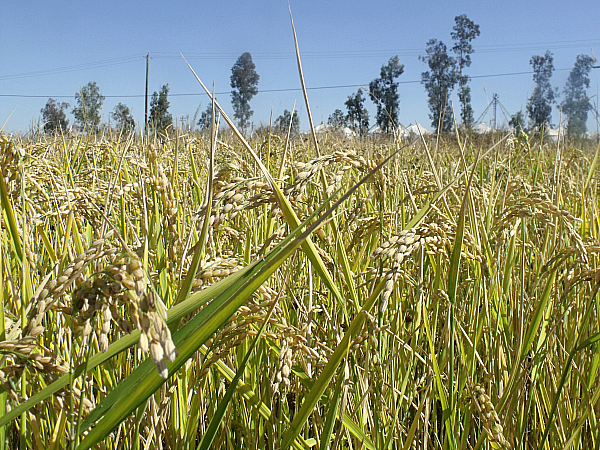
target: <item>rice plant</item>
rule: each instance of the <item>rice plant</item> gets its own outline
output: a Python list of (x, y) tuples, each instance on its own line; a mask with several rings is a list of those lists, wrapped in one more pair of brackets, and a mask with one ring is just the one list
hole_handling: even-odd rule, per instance
[(358, 448), (381, 449), (436, 448), (597, 448), (599, 435), (598, 330), (599, 242), (597, 148), (538, 142), (521, 135), (478, 140), (470, 136), (408, 143), (380, 140), (321, 139), (318, 155), (310, 139), (289, 141), (268, 134), (249, 143), (225, 132), (203, 135), (177, 134), (146, 144), (133, 137), (85, 136), (75, 139), (50, 137), (29, 141), (2, 137), (0, 157), (2, 214), (0, 232), (1, 322), (1, 448), (257, 448)]

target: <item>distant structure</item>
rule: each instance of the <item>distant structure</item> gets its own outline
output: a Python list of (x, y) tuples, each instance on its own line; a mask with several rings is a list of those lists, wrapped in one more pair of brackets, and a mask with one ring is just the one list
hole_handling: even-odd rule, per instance
[(335, 133), (339, 133), (343, 134), (347, 138), (352, 138), (358, 136), (353, 130), (346, 126), (345, 127), (337, 128), (329, 124), (321, 123), (315, 127), (315, 133), (320, 134)]
[[(472, 128), (473, 132), (477, 134), (486, 134), (498, 130), (497, 121), (497, 109), (499, 105), (503, 115), (507, 122), (510, 121), (510, 115), (506, 109), (502, 104), (499, 99), (499, 95), (494, 92), (492, 99), (478, 119), (474, 122), (478, 124)], [(491, 109), (491, 120), (489, 125), (482, 121), (487, 114)]]
[(400, 134), (402, 138), (407, 139), (413, 139), (421, 136), (425, 137), (426, 136), (430, 136), (434, 134), (434, 132), (428, 129), (421, 124), (415, 122), (415, 124), (401, 129)]

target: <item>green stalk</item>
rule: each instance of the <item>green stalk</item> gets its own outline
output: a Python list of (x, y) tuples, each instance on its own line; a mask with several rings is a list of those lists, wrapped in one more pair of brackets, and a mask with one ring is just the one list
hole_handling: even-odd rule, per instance
[[(322, 370), (320, 375), (315, 382), (313, 387), (306, 397), (300, 409), (295, 416), (290, 426), (282, 438), (282, 444), (281, 448), (287, 449), (291, 444), (299, 435), (305, 423), (312, 412), (314, 407), (321, 397), (327, 388), (339, 365), (348, 352), (350, 347), (350, 343), (355, 337), (365, 321), (365, 316), (362, 314), (357, 314), (353, 320), (344, 336), (330, 357), (327, 364)], [(374, 305), (385, 285), (386, 281), (384, 278), (378, 283), (370, 297), (365, 302), (363, 306), (363, 310), (368, 312)]]
[(8, 187), (7, 187), (3, 176), (0, 176), (0, 201), (5, 218), (6, 223), (8, 224), (8, 230), (10, 235), (12, 247), (13, 248), (20, 263), (23, 263), (23, 249), (21, 240), (21, 236), (18, 229), (12, 204), (8, 196)]
[[(5, 307), (4, 294), (4, 261), (3, 257), (4, 251), (3, 252), (4, 246), (0, 250), (0, 342), (6, 340), (5, 325), (5, 318), (4, 311)], [(8, 397), (6, 391), (0, 389), (0, 421), (6, 413), (6, 409)], [(5, 450), (6, 431), (6, 427), (0, 427), (0, 450)], [(4, 233), (0, 227), (0, 242), (4, 243)], [(4, 363), (0, 365), (0, 370), (4, 367)]]
[[(29, 263), (28, 259), (24, 257), (22, 260), (21, 271), (21, 280), (20, 305), (21, 325), (22, 323), (21, 333), (21, 337), (25, 337), (24, 332), (27, 321), (27, 316), (26, 307), (32, 292), (31, 285)], [(25, 192), (22, 166), (20, 163), (21, 177), (20, 195), (22, 208), (23, 238), (23, 246), (25, 247), (28, 243), (26, 239), (28, 231), (27, 228), (28, 224), (27, 215), (27, 204), (25, 201)], [(24, 450), (27, 444), (27, 414), (23, 413), (20, 418), (19, 442), (21, 450)], [(27, 398), (27, 375), (28, 371), (25, 366), (22, 374), (21, 383), (21, 397)], [(0, 172), (0, 179), (4, 184), (4, 177)]]
[(209, 424), (206, 432), (198, 445), (197, 450), (208, 450), (213, 441), (227, 409), (242, 377), (251, 355), (256, 347), (264, 332), (271, 316), (277, 304), (277, 299), (271, 306), (257, 334), (251, 343), (240, 365), (239, 365), (235, 376), (228, 387), (224, 396), (221, 400)]
[(320, 438), (320, 450), (328, 450), (332, 434), (336, 416), (338, 415), (338, 407), (345, 378), (345, 369), (340, 369), (339, 372), (338, 378), (333, 395), (330, 402), (322, 432)]
[(215, 109), (213, 104), (213, 116), (212, 121), (213, 125), (213, 129), (211, 133), (211, 146), (205, 202), (205, 211), (201, 233), (197, 244), (194, 249), (193, 259), (185, 279), (182, 285), (176, 300), (175, 305), (180, 303), (189, 296), (191, 291), (196, 274), (202, 260), (205, 254), (205, 248), (208, 237), (209, 223), (209, 219), (212, 213), (213, 189), (214, 165), (214, 157), (216, 149), (218, 133), (219, 120), (215, 121)]
[[(562, 392), (572, 368), (575, 355), (590, 346), (600, 341), (600, 330), (580, 344), (578, 343), (586, 329), (593, 309), (594, 303), (590, 301), (580, 326), (572, 349), (562, 370), (562, 374), (558, 386), (557, 391), (554, 397), (551, 410), (545, 426), (544, 432), (538, 449), (543, 450), (553, 424), (561, 395)], [(600, 285), (597, 284), (594, 289), (592, 300), (596, 297)]]

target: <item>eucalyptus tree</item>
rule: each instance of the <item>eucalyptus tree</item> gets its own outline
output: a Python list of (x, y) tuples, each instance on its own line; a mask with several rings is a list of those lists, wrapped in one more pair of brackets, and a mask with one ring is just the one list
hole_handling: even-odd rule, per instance
[(544, 56), (535, 55), (529, 60), (533, 68), (533, 79), (535, 83), (534, 91), (528, 101), (527, 110), (530, 120), (532, 128), (540, 128), (545, 125), (549, 125), (551, 121), (552, 107), (555, 102), (556, 95), (556, 91), (551, 85), (550, 80), (554, 69), (552, 52), (547, 51)]
[(53, 98), (49, 98), (45, 106), (41, 109), (42, 117), (44, 123), (43, 128), (45, 133), (51, 134), (58, 131), (65, 132), (69, 123), (65, 112), (69, 106), (69, 104), (65, 102), (61, 103), (57, 103)]
[(390, 132), (396, 128), (398, 122), (399, 104), (398, 83), (394, 80), (404, 73), (404, 65), (400, 64), (397, 55), (389, 59), (387, 64), (382, 66), (380, 72), (380, 77), (372, 81), (369, 85), (369, 93), (371, 100), (375, 103), (377, 111), (376, 116), (376, 122), (383, 131)]
[(240, 128), (244, 129), (248, 127), (250, 117), (254, 114), (250, 107), (250, 101), (258, 92), (258, 84), (260, 77), (256, 71), (256, 67), (249, 52), (244, 52), (238, 59), (232, 68), (232, 74), (230, 79), (232, 91), (231, 93), (234, 112), (234, 116), (237, 120)]
[(471, 55), (474, 51), (470, 42), (480, 35), (479, 25), (476, 24), (465, 15), (455, 16), (455, 25), (451, 34), (452, 38), (455, 43), (452, 49), (456, 57), (458, 73), (456, 78), (458, 82), (458, 95), (461, 106), (461, 118), (463, 125), (469, 128), (473, 125), (473, 110), (471, 104), (471, 91), (468, 85), (470, 77), (462, 72), (464, 68), (470, 67), (471, 63)]
[(75, 99), (76, 105), (73, 109), (72, 113), (75, 119), (75, 123), (82, 131), (84, 130), (91, 134), (99, 131), (101, 122), (101, 110), (105, 97), (101, 94), (96, 82), (90, 82), (83, 87), (75, 95)]
[(438, 131), (450, 131), (452, 128), (453, 120), (450, 105), (450, 95), (453, 88), (456, 83), (457, 74), (456, 69), (456, 60), (448, 54), (447, 47), (443, 42), (436, 39), (430, 39), (426, 45), (426, 55), (418, 57), (429, 66), (429, 70), (421, 73), (421, 81), (427, 92), (430, 112), (429, 116), (433, 127)]
[(587, 124), (588, 112), (592, 107), (590, 99), (587, 95), (586, 89), (590, 87), (590, 81), (589, 74), (595, 61), (592, 57), (585, 55), (578, 55), (575, 64), (568, 77), (564, 90), (564, 100), (562, 104), (563, 113), (567, 116), (567, 126), (568, 134), (572, 136), (580, 136), (585, 134), (587, 130)]

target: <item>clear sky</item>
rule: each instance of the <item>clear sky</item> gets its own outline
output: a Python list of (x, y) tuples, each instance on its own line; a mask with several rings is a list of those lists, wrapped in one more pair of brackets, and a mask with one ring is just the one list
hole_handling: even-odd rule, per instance
[[(6, 120), (5, 132), (26, 132), (41, 116), (40, 111), (49, 97), (74, 104), (74, 93), (90, 81), (95, 81), (106, 98), (103, 108), (104, 122), (119, 101), (129, 106), (137, 122), (144, 121), (145, 55), (150, 53), (150, 93), (169, 83), (171, 111), (175, 119), (191, 118), (199, 107), (203, 110), (209, 102), (179, 54), (184, 54), (205, 84), (215, 86), (219, 101), (231, 115), (230, 78), (232, 65), (243, 52), (251, 52), (260, 78), (258, 95), (251, 101), (253, 124), (268, 123), (271, 109), (275, 118), (298, 99), (302, 130), (308, 125), (296, 64), (287, 0), (244, 1), (66, 0), (1, 0), (0, 13), (0, 127)], [(306, 83), (310, 89), (309, 99), (315, 123), (325, 121), (336, 108), (344, 109), (346, 97), (379, 76), (380, 67), (396, 54), (406, 69), (400, 79), (400, 122), (406, 126), (416, 121), (430, 127), (426, 93), (419, 80), (427, 65), (419, 60), (429, 39), (438, 38), (450, 46), (454, 17), (463, 13), (480, 26), (481, 35), (474, 42), (473, 64), (466, 72), (470, 75), (475, 119), (482, 114), (496, 92), (502, 104), (512, 114), (524, 108), (533, 88), (532, 74), (502, 75), (531, 71), (530, 58), (549, 50), (554, 53), (553, 85), (561, 90), (578, 54), (592, 54), (592, 47), (600, 60), (600, 10), (597, 0), (549, 1), (370, 1), (290, 0), (301, 52)], [(590, 94), (597, 104), (600, 69), (592, 69)], [(374, 123), (375, 106), (367, 99), (367, 106)], [(554, 108), (552, 121), (557, 124), (560, 112)], [(590, 117), (588, 127), (595, 131), (597, 122)], [(498, 108), (498, 125), (506, 121)], [(490, 113), (482, 120), (489, 123)]]

